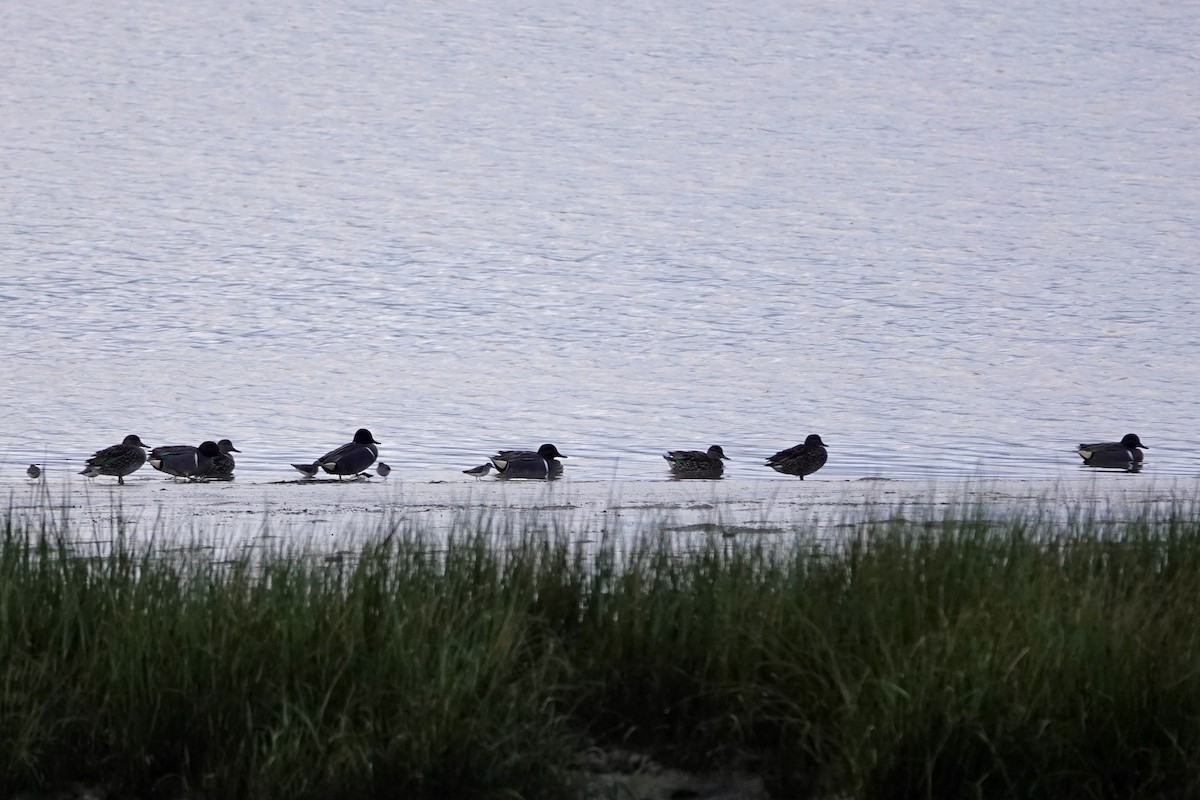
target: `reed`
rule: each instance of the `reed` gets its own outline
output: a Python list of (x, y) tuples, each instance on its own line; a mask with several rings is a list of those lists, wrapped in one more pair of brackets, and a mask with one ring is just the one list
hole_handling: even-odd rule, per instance
[(789, 538), (710, 537), (685, 539), (648, 529), (586, 542), (566, 532), (472, 518), (447, 540), (391, 523), (349, 555), (262, 540), (216, 559), (201, 530), (181, 549), (165, 529), (143, 540), (116, 529), (102, 550), (79, 544), (67, 519), (47, 525), (8, 513), (0, 548), (0, 796), (78, 781), (132, 796), (299, 798), (567, 797), (581, 790), (573, 759), (587, 745), (631, 747), (684, 767), (736, 766), (760, 772), (778, 797), (917, 798), (1110, 798), (1194, 796), (1200, 785), (1200, 643), (1193, 621), (1200, 611), (1200, 512), (1193, 504), (1112, 524), (1082, 513), (1062, 515), (1049, 500), (1024, 515), (991, 516), (986, 508), (950, 507), (942, 517), (908, 518), (900, 507), (883, 519), (850, 520), (833, 541), (801, 527)]

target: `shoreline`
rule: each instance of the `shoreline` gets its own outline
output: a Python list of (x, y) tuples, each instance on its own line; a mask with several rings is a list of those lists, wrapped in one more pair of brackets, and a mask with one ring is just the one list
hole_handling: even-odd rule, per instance
[(1032, 509), (1063, 515), (1089, 513), (1103, 520), (1121, 519), (1194, 501), (1200, 481), (1179, 479), (1145, 482), (1139, 476), (1111, 473), (1072, 479), (1008, 479), (803, 481), (701, 480), (627, 481), (496, 481), (429, 482), (312, 480), (265, 483), (228, 482), (187, 484), (161, 480), (133, 480), (119, 487), (109, 480), (1, 481), (0, 492), (8, 492), (15, 513), (67, 515), (75, 530), (112, 530), (101, 524), (118, 520), (127, 532), (170, 532), (168, 524), (184, 531), (217, 536), (232, 544), (262, 537), (307, 537), (341, 546), (372, 533), (409, 527), (440, 535), (486, 523), (491, 530), (512, 531), (531, 526), (570, 533), (583, 538), (605, 534), (634, 534), (651, 530), (703, 536), (719, 528), (727, 535), (786, 535), (798, 527), (834, 530), (850, 523), (876, 521), (897, 513), (935, 515), (950, 507), (984, 505), (999, 514)]

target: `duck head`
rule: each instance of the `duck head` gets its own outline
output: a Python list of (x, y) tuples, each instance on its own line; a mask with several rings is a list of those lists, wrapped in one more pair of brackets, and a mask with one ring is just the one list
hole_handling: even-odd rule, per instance
[(544, 459), (562, 458), (566, 458), (568, 457), (560, 453), (554, 445), (550, 443), (546, 443), (539, 447), (537, 454)]
[(357, 430), (352, 441), (357, 444), (380, 444), (380, 442), (376, 441), (369, 430), (364, 428), (362, 428)]

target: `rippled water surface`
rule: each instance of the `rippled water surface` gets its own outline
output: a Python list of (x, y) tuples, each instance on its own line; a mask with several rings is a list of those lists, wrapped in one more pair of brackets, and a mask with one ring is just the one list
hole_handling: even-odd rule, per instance
[(1194, 3), (1010, 3), (976, 8), (948, 2), (510, 2), (125, 2), (12, 0), (0, 16), (0, 399), (0, 472), (13, 476), (31, 460), (65, 470), (132, 431), (152, 445), (230, 436), (243, 452), (238, 469), (250, 481), (291, 478), (288, 461), (315, 457), (369, 426), (401, 480), (453, 479), (495, 448), (557, 443), (576, 477), (664, 478), (661, 449), (723, 444), (733, 478), (770, 478), (760, 458), (818, 431), (830, 446), (830, 464), (813, 478), (1076, 474), (1073, 445), (1137, 432), (1148, 445), (1148, 473), (1196, 474), (1200, 225), (1200, 80)]

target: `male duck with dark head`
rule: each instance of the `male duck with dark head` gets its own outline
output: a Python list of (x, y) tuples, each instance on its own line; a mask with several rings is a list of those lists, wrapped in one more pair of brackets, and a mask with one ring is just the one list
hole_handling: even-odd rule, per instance
[(337, 475), (339, 480), (348, 475), (356, 476), (362, 473), (374, 463), (378, 457), (378, 443), (368, 429), (362, 428), (355, 433), (353, 441), (336, 448), (310, 464), (293, 464), (292, 466), (308, 477), (314, 477), (318, 469), (323, 469), (326, 473)]
[(766, 459), (766, 465), (781, 473), (796, 476), (801, 479), (824, 466), (828, 457), (826, 446), (818, 434), (810, 434), (802, 444), (780, 451)]
[[(189, 456), (193, 459), (197, 459), (200, 448), (192, 445), (168, 445), (155, 447), (150, 452), (148, 461), (152, 467), (177, 477), (202, 477), (208, 480), (231, 480), (236, 463), (231, 453), (240, 452), (229, 439), (222, 439), (214, 444), (217, 449), (216, 454), (209, 456), (207, 466), (203, 475), (177, 475), (171, 470), (175, 465), (187, 465), (187, 459), (178, 456)], [(195, 472), (195, 467), (190, 468), (184, 467)]]
[(149, 461), (152, 467), (168, 474), (175, 478), (183, 478), (189, 480), (195, 480), (206, 477), (212, 473), (215, 458), (221, 455), (218, 444), (210, 440), (202, 443), (197, 447), (185, 446), (169, 446), (152, 450)]
[(711, 445), (707, 451), (685, 450), (675, 450), (664, 453), (663, 457), (668, 463), (673, 476), (678, 478), (717, 479), (722, 477), (724, 466), (722, 462), (727, 459), (719, 445)]
[(131, 434), (125, 437), (122, 443), (99, 450), (87, 460), (85, 468), (79, 473), (89, 477), (104, 476), (118, 476), (118, 485), (124, 485), (123, 478), (140, 468), (146, 461), (145, 449), (149, 446), (142, 443), (139, 437)]
[(489, 459), (497, 472), (497, 478), (509, 479), (516, 478), (550, 480), (561, 476), (563, 472), (563, 465), (555, 459), (568, 457), (559, 452), (553, 444), (545, 443), (536, 451), (523, 451), (513, 450), (501, 451)]
[(1138, 471), (1144, 458), (1141, 449), (1150, 449), (1139, 440), (1138, 434), (1128, 433), (1118, 442), (1111, 442), (1087, 444), (1080, 444), (1076, 451), (1083, 459), (1083, 466)]

